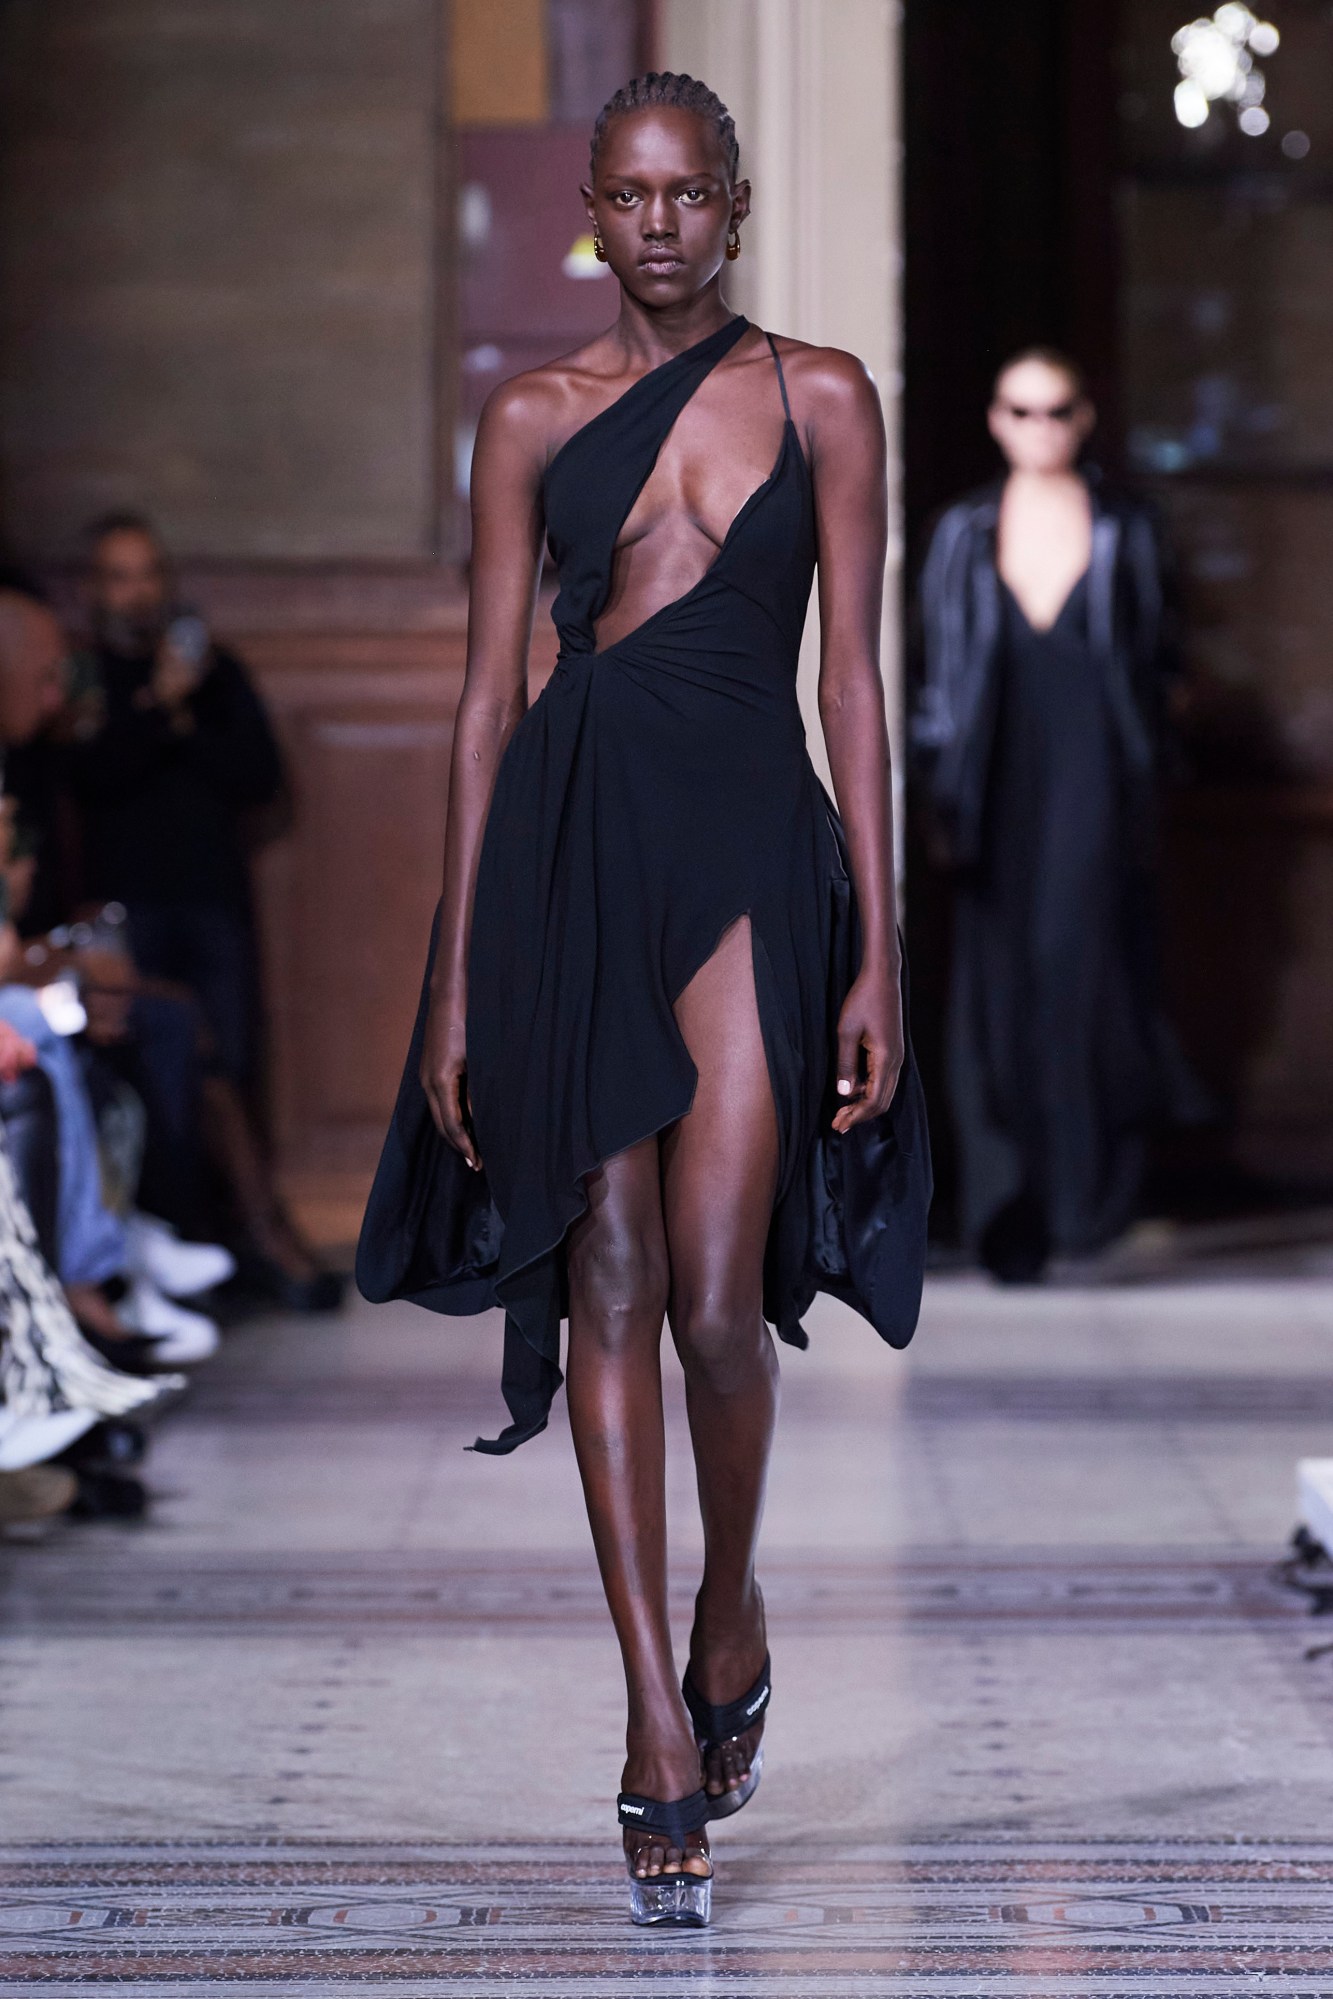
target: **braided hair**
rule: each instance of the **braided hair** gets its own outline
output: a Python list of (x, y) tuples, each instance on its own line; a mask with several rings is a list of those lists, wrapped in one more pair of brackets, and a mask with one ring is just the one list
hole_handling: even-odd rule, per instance
[(651, 72), (631, 80), (610, 98), (596, 118), (591, 144), (591, 170), (595, 175), (597, 158), (609, 123), (617, 117), (651, 108), (679, 108), (696, 114), (712, 123), (725, 158), (729, 180), (734, 184), (739, 176), (739, 150), (734, 121), (725, 104), (706, 84), (688, 75), (669, 72)]

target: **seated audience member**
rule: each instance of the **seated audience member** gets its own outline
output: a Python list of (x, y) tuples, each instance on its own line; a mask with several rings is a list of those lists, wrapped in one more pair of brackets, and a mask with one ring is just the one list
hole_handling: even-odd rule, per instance
[(179, 1375), (136, 1379), (107, 1364), (82, 1338), (44, 1256), (39, 1227), (20, 1194), (9, 1146), (8, 1127), (14, 1123), (16, 1144), (28, 1153), (44, 1206), (51, 1207), (56, 1184), (53, 1103), (48, 1087), (39, 1087), (22, 1102), (14, 1094), (26, 1079), (41, 1086), (35, 1047), (0, 1020), (0, 1252), (0, 1525), (46, 1516), (68, 1508), (79, 1494), (80, 1482), (66, 1467), (50, 1463), (108, 1420), (143, 1415), (185, 1384)]
[(203, 1091), (208, 1141), (238, 1203), (251, 1271), (263, 1277), (275, 1296), (293, 1307), (323, 1309), (339, 1303), (341, 1286), (317, 1267), (278, 1200), (249, 1107), (257, 1079), (260, 1006), (245, 821), (284, 796), (283, 766), (265, 711), (240, 661), (176, 606), (168, 561), (153, 528), (138, 516), (107, 516), (89, 531), (86, 597), (93, 643), (78, 663), (72, 775), (83, 823), (83, 845), (90, 893), (125, 905), (134, 964), (147, 977), (181, 982), (197, 996), (215, 1054)]
[[(211, 1245), (180, 1245), (174, 1257), (140, 1229), (133, 1233), (103, 1200), (97, 1135), (77, 1050), (69, 1036), (56, 1030), (38, 993), (23, 981), (23, 949), (6, 910), (0, 911), (0, 1019), (30, 1044), (55, 1096), (58, 1140), (56, 1263), (73, 1309), (90, 1337), (128, 1366), (134, 1351), (129, 1336), (137, 1334), (152, 1345), (139, 1357), (148, 1361), (201, 1359), (217, 1345), (214, 1322), (173, 1302), (166, 1290), (185, 1296), (204, 1287), (196, 1281), (202, 1258), (213, 1284), (228, 1273), (231, 1259)], [(17, 593), (0, 591), (0, 749), (29, 740), (62, 705), (64, 645), (58, 622), (47, 608)], [(0, 811), (0, 902), (7, 897), (13, 815), (7, 804)], [(122, 1295), (113, 1301), (108, 1286)]]
[(39, 984), (67, 969), (76, 976), (88, 1018), (79, 1048), (100, 1126), (106, 1096), (126, 1084), (142, 1102), (145, 1113), (137, 1204), (166, 1219), (183, 1237), (203, 1238), (213, 1223), (202, 1171), (201, 1072), (207, 1037), (196, 1001), (186, 988), (145, 981), (134, 966), (124, 933), (123, 910), (114, 903), (94, 912), (90, 921), (72, 921), (80, 912), (78, 840), (63, 768), (67, 750), (57, 729), (4, 751), (4, 790), (16, 808), (15, 842), (5, 871), (11, 916), (25, 942), (24, 981)]

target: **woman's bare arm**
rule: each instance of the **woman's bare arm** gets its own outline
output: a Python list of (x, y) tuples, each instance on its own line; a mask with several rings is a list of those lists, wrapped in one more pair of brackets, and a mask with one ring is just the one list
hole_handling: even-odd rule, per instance
[(497, 390), (487, 402), (478, 429), (471, 480), (473, 530), (466, 677), (454, 725), (440, 926), (420, 1075), (437, 1127), (476, 1169), (482, 1164), (467, 1124), (465, 1095), (467, 962), (478, 859), (497, 772), (506, 746), (527, 705), (527, 671), (543, 531), (539, 496), (545, 428), (540, 392), (522, 378)]
[(810, 351), (796, 373), (798, 394), (810, 413), (808, 428), (816, 505), (821, 652), (819, 706), (837, 802), (843, 820), (862, 927), (862, 965), (840, 1013), (838, 1036), (838, 1092), (848, 1100), (834, 1118), (839, 1132), (884, 1112), (892, 1100), (904, 1054), (893, 852), (892, 795), (888, 736), (879, 658), (884, 568), (887, 548), (887, 454), (882, 412), (874, 386), (860, 361), (834, 350)]

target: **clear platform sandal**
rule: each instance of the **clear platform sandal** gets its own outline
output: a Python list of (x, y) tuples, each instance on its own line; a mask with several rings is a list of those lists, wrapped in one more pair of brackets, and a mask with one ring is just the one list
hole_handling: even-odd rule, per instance
[[(639, 1926), (658, 1925), (706, 1927), (711, 1919), (712, 1872), (705, 1876), (683, 1871), (642, 1878), (635, 1874), (629, 1855), (625, 1856), (629, 1880), (631, 1921)], [(711, 1815), (710, 1801), (702, 1788), (680, 1800), (665, 1802), (623, 1792), (617, 1799), (620, 1824), (661, 1835), (683, 1852), (687, 1835), (701, 1831)]]
[[(734, 1702), (717, 1705), (705, 1701), (694, 1684), (687, 1668), (682, 1684), (682, 1693), (691, 1718), (701, 1759), (750, 1730), (765, 1713), (771, 1698), (771, 1658), (767, 1654), (760, 1675), (751, 1688)], [(715, 1797), (705, 1793), (710, 1821), (728, 1817), (748, 1803), (758, 1786), (763, 1768), (763, 1742), (756, 1748), (747, 1776), (739, 1786)]]

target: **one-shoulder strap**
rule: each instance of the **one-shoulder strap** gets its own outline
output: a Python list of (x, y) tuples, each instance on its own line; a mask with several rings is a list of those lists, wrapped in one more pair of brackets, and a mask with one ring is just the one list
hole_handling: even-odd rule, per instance
[(788, 421), (792, 423), (793, 419), (780, 356), (772, 334), (766, 331), (765, 335), (774, 359), (785, 414)]
[(577, 430), (551, 459), (545, 470), (543, 491), (548, 543), (560, 574), (560, 591), (552, 612), (566, 651), (593, 650), (595, 625), (609, 595), (616, 543), (624, 522), (651, 473), (665, 438), (703, 381), (748, 330), (749, 320), (738, 314), (708, 336), (636, 379), (623, 394)]

